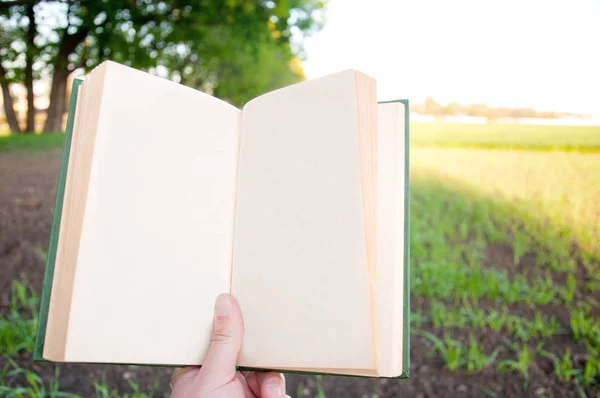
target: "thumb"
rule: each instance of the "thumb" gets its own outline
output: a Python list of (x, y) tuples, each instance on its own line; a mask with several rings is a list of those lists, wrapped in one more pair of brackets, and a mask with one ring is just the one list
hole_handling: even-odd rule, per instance
[(203, 379), (203, 383), (212, 384), (217, 388), (235, 379), (236, 365), (237, 359), (242, 345), (244, 330), (243, 319), (239, 305), (234, 297), (229, 294), (222, 294), (217, 297), (215, 307), (214, 320), (211, 344), (202, 366), (199, 372), (198, 377)]

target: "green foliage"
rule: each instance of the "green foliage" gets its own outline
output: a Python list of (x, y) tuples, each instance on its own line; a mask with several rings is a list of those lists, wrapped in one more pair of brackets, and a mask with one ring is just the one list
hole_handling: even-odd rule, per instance
[(420, 310), (416, 312), (411, 312), (410, 319), (411, 323), (411, 327), (420, 328), (426, 320), (427, 319)]
[(488, 313), (487, 320), (487, 324), (492, 331), (498, 332), (507, 324), (508, 320), (508, 310), (505, 306), (503, 311), (493, 310)]
[(552, 336), (556, 334), (562, 333), (563, 329), (560, 324), (556, 317), (543, 315), (539, 311), (535, 311), (534, 320), (529, 322), (530, 330), (532, 334), (537, 334), (537, 337), (544, 339)]
[[(36, 76), (48, 75), (53, 76), (55, 87), (64, 87), (68, 74), (77, 69), (88, 71), (108, 59), (140, 69), (152, 70), (166, 77), (209, 91), (215, 87), (237, 103), (244, 102), (254, 95), (298, 80), (301, 76), (288, 67), (289, 62), (302, 52), (301, 38), (320, 28), (324, 0), (266, 1), (239, 0), (198, 2), (173, 0), (147, 1), (118, 0), (83, 2), (65, 2), (49, 6), (40, 0), (33, 0), (31, 4), (21, 5), (0, 2), (0, 52), (6, 72), (0, 68), (0, 81), (24, 82), (26, 66), (35, 67)], [(57, 129), (63, 110), (63, 101), (56, 101), (66, 93), (51, 90), (46, 131)], [(34, 13), (34, 18), (27, 17), (30, 10)], [(292, 30), (296, 39), (291, 44)], [(234, 83), (239, 85), (233, 93)], [(38, 22), (32, 25), (29, 20)]]
[(25, 284), (17, 281), (13, 281), (10, 307), (7, 313), (0, 314), (0, 352), (2, 356), (11, 357), (15, 357), (22, 352), (31, 352), (33, 348), (34, 344), (35, 333), (37, 325), (37, 312), (39, 305), (39, 298), (34, 291)]
[(572, 272), (568, 274), (565, 286), (560, 286), (558, 294), (562, 302), (567, 305), (571, 303), (574, 299), (577, 287), (577, 281), (575, 276)]
[(521, 150), (564, 150), (585, 152), (587, 151), (596, 152), (600, 151), (600, 126), (547, 126), (500, 124), (481, 124), (433, 123), (411, 123), (411, 146), (416, 147), (442, 147)]
[(115, 388), (110, 388), (106, 382), (105, 378), (103, 378), (102, 382), (94, 381), (93, 385), (95, 390), (96, 396), (98, 398), (151, 398), (155, 396), (156, 389), (158, 388), (158, 380), (155, 380), (151, 391), (147, 393), (142, 391), (138, 383), (129, 380), (129, 385), (132, 390), (131, 394), (122, 392)]
[(446, 334), (443, 341), (429, 332), (421, 331), (418, 333), (421, 334), (427, 338), (433, 343), (434, 351), (440, 354), (445, 363), (448, 370), (455, 371), (464, 365), (464, 349), (461, 343), (451, 338), (450, 335)]
[(587, 359), (585, 363), (582, 371), (578, 378), (581, 384), (585, 386), (591, 386), (595, 385), (600, 384), (600, 350), (589, 346), (589, 351)]
[[(43, 27), (52, 29), (54, 34), (42, 34), (36, 32), (36, 49), (39, 61), (51, 66), (59, 61), (67, 62), (70, 71), (79, 66), (89, 70), (107, 58), (139, 68), (146, 68), (160, 65), (169, 66), (172, 59), (186, 59), (204, 67), (215, 58), (234, 57), (237, 50), (262, 42), (270, 41), (288, 44), (293, 28), (306, 34), (312, 32), (320, 26), (316, 13), (324, 7), (321, 0), (303, 0), (291, 2), (255, 2), (247, 0), (184, 2), (172, 0), (135, 2), (117, 0), (108, 2), (77, 2), (54, 8), (39, 6), (35, 8), (36, 14), (43, 12), (57, 19), (53, 24)], [(0, 6), (0, 16), (3, 22), (24, 20), (19, 24), (5, 23), (7, 31), (13, 34), (16, 40), (24, 36), (23, 29), (28, 27), (29, 23), (25, 16), (26, 7)], [(69, 16), (68, 21), (59, 19)], [(72, 50), (66, 55), (63, 50)]]
[(587, 343), (596, 348), (600, 348), (600, 320), (586, 314), (585, 309), (575, 309), (571, 315), (570, 324), (573, 336), (577, 342), (583, 343)]
[[(322, 383), (322, 378), (319, 374), (316, 377), (316, 389), (317, 389), (316, 393), (315, 398), (326, 398), (326, 396)], [(298, 384), (297, 389), (297, 397), (302, 397), (306, 396), (304, 383), (301, 380)]]
[(540, 354), (552, 360), (554, 365), (554, 373), (558, 380), (565, 381), (569, 381), (579, 374), (581, 370), (575, 368), (571, 356), (571, 349), (567, 348), (566, 352), (560, 358), (553, 354), (549, 352), (540, 352)]
[[(244, 52), (239, 52), (233, 57), (218, 61), (220, 67), (214, 67), (217, 83), (214, 88), (213, 94), (219, 98), (226, 100), (234, 105), (241, 106), (250, 100), (273, 89), (282, 87), (296, 83), (305, 79), (298, 59), (293, 57), (290, 47), (275, 46), (271, 43), (257, 43), (257, 48)], [(185, 80), (181, 81), (186, 84)]]
[[(465, 329), (483, 329), (488, 328), (496, 332), (503, 330), (507, 331), (524, 342), (533, 339), (541, 338), (543, 339), (562, 332), (562, 329), (556, 317), (544, 315), (539, 311), (534, 312), (533, 321), (524, 317), (511, 315), (505, 305), (501, 311), (473, 308), (471, 304), (446, 305), (435, 300), (430, 303), (429, 316), (433, 327), (445, 330), (454, 328)], [(423, 323), (424, 316), (419, 314), (419, 323)]]
[(521, 374), (525, 379), (524, 387), (525, 389), (529, 382), (529, 368), (531, 364), (535, 358), (535, 351), (530, 349), (527, 345), (523, 345), (517, 354), (518, 356), (516, 360), (512, 359), (508, 359), (499, 361), (497, 367), (498, 371), (502, 373), (511, 372), (515, 372)]
[(500, 349), (501, 348), (497, 348), (488, 356), (484, 351), (484, 347), (476, 342), (473, 336), (469, 334), (469, 344), (466, 363), (467, 372), (471, 373), (482, 370), (489, 365), (493, 363)]
[[(81, 398), (77, 395), (59, 391), (59, 369), (57, 367), (53, 378), (47, 383), (36, 373), (26, 369), (20, 368), (13, 360), (9, 360), (4, 366), (0, 372), (0, 396), (7, 398)], [(16, 378), (24, 378), (25, 384), (17, 385), (12, 381)]]
[(326, 398), (326, 396), (322, 383), (322, 377), (321, 375), (317, 375), (316, 377), (317, 381), (317, 396), (316, 394), (315, 398)]
[(452, 371), (463, 370), (469, 373), (479, 372), (492, 363), (493, 363), (500, 349), (498, 347), (489, 355), (485, 353), (483, 345), (478, 343), (472, 335), (469, 335), (469, 343), (466, 347), (459, 341), (455, 340), (448, 334), (446, 334), (443, 341), (431, 333), (424, 331), (417, 332), (426, 337), (433, 343), (434, 351), (438, 353), (443, 359), (446, 365), (447, 369)]
[(541, 350), (540, 354), (550, 359), (553, 363), (554, 373), (558, 380), (565, 381), (575, 380), (579, 384), (586, 387), (590, 387), (600, 383), (600, 351), (593, 347), (589, 347), (587, 358), (582, 368), (576, 367), (573, 361), (570, 348), (567, 348), (563, 355), (559, 357), (551, 352)]

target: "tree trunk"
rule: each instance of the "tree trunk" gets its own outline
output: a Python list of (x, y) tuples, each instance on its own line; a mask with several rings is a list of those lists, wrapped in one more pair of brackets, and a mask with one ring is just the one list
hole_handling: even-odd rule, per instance
[(1, 83), (3, 98), (4, 108), (7, 122), (9, 126), (11, 133), (19, 133), (21, 132), (16, 115), (14, 111), (13, 104), (13, 100), (10, 92), (9, 83)]
[(68, 68), (68, 57), (75, 49), (86, 37), (88, 33), (88, 29), (81, 28), (76, 32), (70, 35), (66, 29), (63, 38), (59, 46), (58, 54), (54, 63), (54, 72), (52, 85), (49, 100), (49, 105), (47, 111), (47, 119), (44, 128), (44, 133), (57, 133), (62, 132), (62, 124), (63, 116), (66, 110), (66, 89), (67, 79), (71, 71)]
[(34, 41), (36, 34), (36, 25), (35, 21), (34, 4), (27, 5), (27, 15), (29, 20), (29, 24), (27, 32), (26, 63), (25, 68), (25, 87), (27, 91), (27, 105), (26, 132), (35, 132), (35, 110), (33, 86), (33, 68), (35, 49), (35, 45)]
[(67, 79), (69, 72), (66, 68), (61, 67), (60, 63), (55, 67), (52, 85), (49, 98), (49, 104), (47, 112), (47, 118), (44, 129), (44, 133), (58, 133), (62, 132), (62, 124), (63, 116), (66, 110), (66, 89)]
[(14, 111), (13, 103), (13, 99), (10, 92), (10, 87), (9, 82), (6, 81), (6, 71), (2, 65), (1, 60), (0, 61), (0, 84), (2, 91), (4, 108), (7, 122), (9, 126), (11, 133), (18, 133), (21, 131), (16, 115)]

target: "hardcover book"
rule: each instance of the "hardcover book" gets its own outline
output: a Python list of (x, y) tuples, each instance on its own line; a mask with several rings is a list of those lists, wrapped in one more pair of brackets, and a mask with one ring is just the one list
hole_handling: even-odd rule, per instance
[(34, 358), (58, 362), (119, 363), (151, 365), (201, 365), (210, 343), (214, 302), (219, 293), (230, 293), (238, 300), (244, 317), (245, 336), (238, 362), (239, 369), (270, 370), (376, 377), (408, 377), (409, 358), (409, 188), (408, 101), (377, 102), (375, 80), (357, 70), (348, 70), (281, 88), (251, 100), (241, 109), (197, 90), (107, 60), (73, 84), (46, 269)]

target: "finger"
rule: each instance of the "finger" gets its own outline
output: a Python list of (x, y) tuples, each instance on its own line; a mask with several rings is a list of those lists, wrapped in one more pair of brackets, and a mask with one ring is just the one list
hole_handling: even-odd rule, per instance
[(253, 393), (248, 384), (245, 376), (240, 372), (236, 372), (236, 376), (235, 376), (241, 385), (243, 390), (243, 397), (246, 398), (256, 398), (256, 395)]
[(260, 396), (263, 398), (284, 398), (286, 392), (284, 376), (282, 374), (274, 372), (267, 372), (258, 377), (260, 385)]
[(234, 297), (229, 294), (220, 294), (216, 300), (212, 339), (208, 352), (198, 375), (202, 378), (204, 383), (211, 384), (212, 387), (217, 388), (235, 379), (236, 371), (236, 364), (243, 339), (244, 329), (241, 311), (237, 302)]
[(260, 390), (259, 373), (253, 372), (248, 372), (250, 373), (245, 376), (246, 377), (246, 381), (248, 386), (255, 396), (256, 394), (259, 398), (261, 394)]

